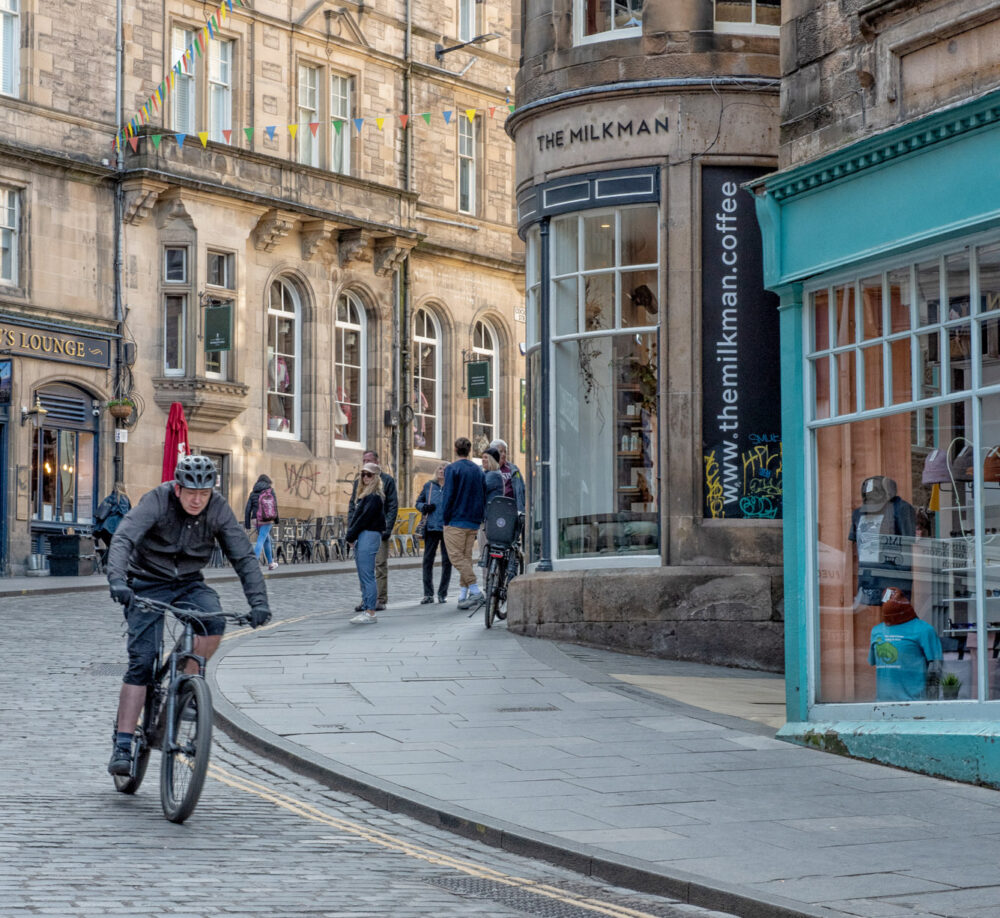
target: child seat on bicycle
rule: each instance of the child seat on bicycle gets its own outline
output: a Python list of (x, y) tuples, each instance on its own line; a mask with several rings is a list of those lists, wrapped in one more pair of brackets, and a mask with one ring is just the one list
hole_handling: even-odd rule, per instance
[(518, 512), (516, 499), (507, 497), (496, 497), (486, 506), (485, 533), (487, 541), (490, 545), (509, 546), (518, 538)]

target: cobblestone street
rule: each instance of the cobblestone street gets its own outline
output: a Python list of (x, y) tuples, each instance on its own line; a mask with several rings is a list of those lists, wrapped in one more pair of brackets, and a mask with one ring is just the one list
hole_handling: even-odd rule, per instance
[[(158, 789), (158, 756), (155, 752), (145, 782), (134, 798), (116, 793), (106, 771), (111, 725), (124, 659), (120, 612), (102, 591), (3, 599), (3, 649), (0, 653), (0, 707), (3, 726), (2, 827), (0, 831), (0, 898), (2, 915), (99, 916), (121, 914), (151, 916), (264, 915), (396, 916), (547, 915), (569, 918), (591, 915), (676, 918), (719, 914), (616, 888), (461, 838), (328, 789), (248, 752), (216, 729), (210, 774), (197, 809), (185, 825), (172, 825), (161, 816)], [(357, 578), (348, 573), (270, 580), (269, 587), (276, 619), (329, 609), (346, 612), (356, 603)], [(418, 569), (390, 573), (390, 599), (420, 595)], [(215, 583), (227, 606), (241, 610), (245, 604), (237, 584)]]

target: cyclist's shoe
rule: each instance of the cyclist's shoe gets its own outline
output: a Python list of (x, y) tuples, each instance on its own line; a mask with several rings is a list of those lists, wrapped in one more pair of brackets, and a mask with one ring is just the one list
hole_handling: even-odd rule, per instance
[(108, 769), (109, 774), (116, 776), (127, 776), (131, 774), (132, 758), (131, 749), (115, 744), (111, 758), (109, 762)]

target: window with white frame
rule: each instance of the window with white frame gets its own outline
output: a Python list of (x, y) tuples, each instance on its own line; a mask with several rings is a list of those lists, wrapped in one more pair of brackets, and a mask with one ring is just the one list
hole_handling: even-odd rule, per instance
[(334, 396), (335, 400), (333, 424), (337, 440), (346, 444), (360, 447), (364, 440), (366, 428), (366, 402), (365, 395), (367, 384), (366, 349), (366, 316), (362, 303), (354, 293), (346, 292), (340, 295), (337, 302), (335, 331)]
[[(235, 290), (235, 257), (233, 253), (208, 250), (206, 280), (211, 295), (216, 301), (229, 304), (231, 311), (231, 323), (235, 318), (235, 300), (233, 294)], [(207, 351), (205, 355), (205, 373), (208, 378), (229, 379), (229, 353), (225, 351)]]
[(413, 427), (415, 452), (427, 455), (440, 455), (441, 357), (439, 325), (429, 309), (422, 308), (417, 310), (414, 320), (413, 357)]
[(163, 373), (169, 376), (184, 376), (186, 368), (186, 345), (187, 315), (190, 291), (189, 282), (188, 249), (182, 246), (168, 246), (163, 249), (163, 265), (164, 305), (163, 334), (164, 350)]
[(19, 12), (19, 0), (0, 0), (0, 94), (17, 96), (19, 91), (19, 54), (21, 26)]
[(715, 31), (722, 33), (760, 34), (778, 36), (780, 32), (781, 17), (780, 0), (715, 0)]
[(458, 121), (458, 208), (460, 212), (472, 214), (476, 212), (477, 159), (478, 119), (474, 116), (470, 118), (462, 112)]
[(574, 36), (576, 44), (613, 39), (634, 37), (642, 34), (642, 17), (644, 0), (574, 0)]
[(458, 0), (458, 36), (459, 41), (469, 41), (476, 36), (476, 11), (479, 0)]
[(268, 293), (267, 331), (267, 416), (268, 436), (300, 440), (301, 394), (301, 306), (298, 293), (290, 281), (280, 278), (271, 283)]
[[(180, 133), (194, 133), (196, 129), (197, 103), (197, 55), (188, 58), (186, 67), (182, 64), (175, 74), (174, 92), (170, 95), (171, 103), (171, 123), (174, 130)], [(172, 30), (172, 56), (174, 65), (183, 58), (187, 50), (196, 40), (195, 31), (175, 26)]]
[(313, 126), (319, 123), (319, 104), (320, 68), (300, 63), (298, 70), (297, 136), (298, 144), (298, 161), (302, 164), (315, 167), (319, 165), (319, 150), (318, 127), (314, 133)]
[(488, 376), (490, 387), (489, 397), (472, 399), (472, 441), (475, 454), (479, 455), (497, 435), (499, 400), (498, 396), (499, 368), (497, 338), (495, 333), (489, 324), (483, 321), (476, 321), (473, 333), (473, 360), (488, 363)]
[(232, 78), (234, 41), (213, 38), (209, 42), (208, 50), (209, 58), (209, 139), (218, 142), (225, 142), (224, 131), (232, 131)]
[(330, 106), (331, 128), (330, 135), (331, 147), (330, 170), (345, 175), (351, 174), (351, 124), (353, 116), (353, 77), (333, 73), (331, 80), (331, 102)]
[(863, 270), (822, 279), (807, 288), (804, 302), (808, 480), (811, 526), (809, 588), (816, 680), (816, 703), (988, 701), (1000, 698), (1000, 664), (991, 649), (1000, 646), (996, 612), (1000, 588), (1000, 266), (1000, 244), (995, 235), (964, 245), (954, 243)]
[(18, 284), (19, 236), (20, 215), (19, 211), (20, 196), (18, 190), (0, 187), (0, 284), (15, 286)]

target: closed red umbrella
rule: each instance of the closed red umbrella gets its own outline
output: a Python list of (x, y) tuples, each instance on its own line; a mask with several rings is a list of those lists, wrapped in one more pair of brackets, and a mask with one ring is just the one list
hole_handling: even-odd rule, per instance
[(162, 474), (161, 481), (168, 481), (173, 479), (176, 466), (179, 459), (190, 453), (188, 438), (188, 428), (182, 404), (174, 401), (171, 405), (166, 428)]

